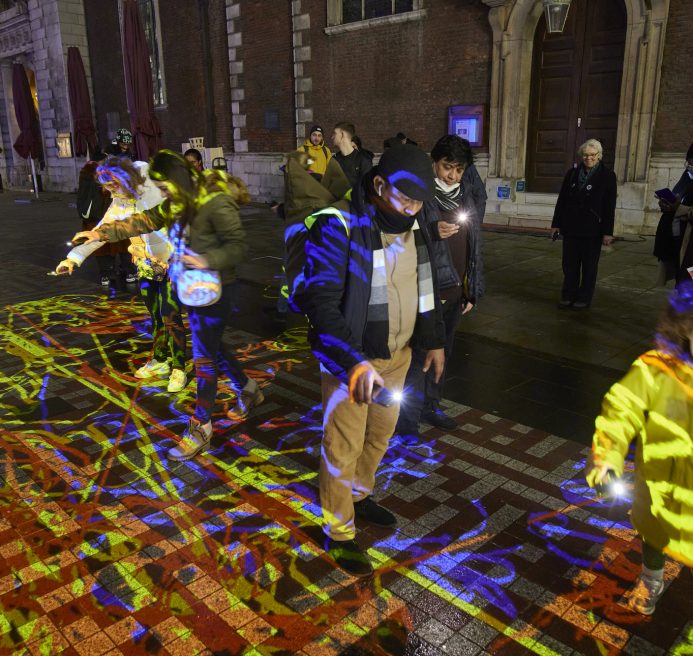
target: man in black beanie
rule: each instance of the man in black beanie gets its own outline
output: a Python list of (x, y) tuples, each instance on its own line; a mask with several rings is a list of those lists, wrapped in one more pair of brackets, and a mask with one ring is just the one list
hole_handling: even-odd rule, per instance
[(377, 166), (363, 176), (350, 197), (307, 218), (305, 282), (294, 294), (293, 301), (309, 318), (309, 338), (314, 355), (320, 360), (323, 408), (323, 435), (320, 469), (320, 495), (326, 538), (325, 548), (341, 568), (356, 576), (366, 576), (373, 571), (370, 563), (356, 542), (355, 519), (389, 527), (396, 525), (396, 517), (372, 499), (376, 471), (386, 451), (398, 418), (399, 402), (391, 395), (402, 389), (411, 358), (412, 343), (427, 351), (423, 369), (433, 367), (437, 381), (444, 365), (444, 331), (439, 300), (433, 282), (430, 260), (430, 236), (423, 228), (424, 201), (433, 198), (434, 180), (430, 158), (421, 150), (411, 145), (398, 145), (386, 150)]
[(332, 157), (332, 153), (329, 148), (325, 145), (323, 128), (317, 124), (310, 127), (309, 136), (304, 142), (302, 146), (296, 150), (307, 153), (310, 159), (308, 166), (308, 170), (315, 174), (318, 179), (322, 178), (326, 171), (328, 162)]

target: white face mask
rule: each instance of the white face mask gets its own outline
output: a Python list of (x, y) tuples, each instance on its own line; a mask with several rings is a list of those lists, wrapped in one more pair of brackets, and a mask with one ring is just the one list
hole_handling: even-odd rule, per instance
[(435, 182), (438, 187), (444, 192), (449, 193), (454, 191), (461, 186), (459, 182), (452, 185), (449, 185), (443, 181), (438, 178), (435, 178)]

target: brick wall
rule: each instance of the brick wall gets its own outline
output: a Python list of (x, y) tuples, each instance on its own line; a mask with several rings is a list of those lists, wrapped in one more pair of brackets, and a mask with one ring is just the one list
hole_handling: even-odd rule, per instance
[(205, 66), (201, 33), (201, 18), (198, 3), (187, 0), (159, 2), (167, 101), (167, 109), (157, 111), (162, 128), (165, 146), (177, 149), (190, 137), (205, 136), (205, 145), (230, 147), (229, 88), (228, 63), (225, 30), (225, 4), (223, 0), (213, 0), (208, 3), (212, 86), (215, 96), (211, 109), (216, 127), (216, 143), (211, 142), (212, 137), (208, 129), (208, 110), (205, 86)]
[(365, 145), (375, 151), (381, 150), (383, 139), (402, 131), (428, 150), (447, 130), (447, 106), (455, 104), (488, 104), (490, 99), (492, 33), (488, 20), (488, 7), (477, 0), (431, 0), (425, 3), (426, 15), (421, 21), (378, 26), (326, 36), (326, 0), (303, 0), (303, 9), (311, 15), (311, 60), (304, 65), (313, 82), (312, 98), (315, 120), (328, 130), (339, 120), (349, 120), (354, 123)]
[(210, 48), (213, 60), (212, 69), (212, 79), (214, 98), (214, 108), (216, 123), (217, 143), (210, 145), (222, 146), (225, 150), (233, 148), (233, 130), (231, 121), (230, 102), (230, 90), (227, 33), (226, 26), (226, 0), (210, 0), (209, 7)]
[[(190, 0), (168, 0), (159, 2), (164, 75), (166, 92), (166, 106), (155, 109), (162, 128), (162, 145), (177, 151), (189, 137), (205, 136), (205, 145), (228, 148), (232, 146), (229, 100), (230, 94), (226, 43), (225, 0), (209, 0), (208, 5), (210, 34), (211, 78), (213, 93), (213, 111), (216, 127), (216, 143), (212, 143), (208, 131), (207, 100), (205, 90), (205, 74), (198, 3)], [(121, 126), (129, 127), (117, 2), (104, 2), (100, 0), (85, 0), (98, 127), (102, 142), (106, 145), (113, 136), (107, 129), (106, 116), (110, 111), (119, 113)]]
[[(241, 45), (238, 49), (242, 62), (242, 72), (239, 76), (239, 88), (244, 88), (246, 123), (242, 138), (248, 140), (249, 152), (287, 151), (295, 147), (294, 95), (293, 68), (291, 55), (292, 41), (290, 1), (274, 1), (269, 12), (266, 0), (244, 0), (240, 5), (240, 12), (237, 29), (242, 33)], [(279, 113), (279, 130), (265, 129), (265, 115), (267, 111)]]
[(691, 37), (691, 27), (693, 23), (693, 2), (689, 0), (671, 0), (665, 38), (658, 111), (654, 136), (653, 152), (670, 153), (685, 152), (693, 140), (693, 86), (689, 63), (693, 60), (693, 41)]
[(89, 47), (89, 57), (91, 64), (91, 79), (94, 95), (94, 110), (99, 141), (102, 147), (106, 147), (115, 135), (108, 132), (106, 113), (117, 113), (120, 117), (120, 126), (129, 127), (129, 118), (127, 110), (118, 9), (118, 2), (103, 2), (103, 0), (84, 0), (84, 5)]

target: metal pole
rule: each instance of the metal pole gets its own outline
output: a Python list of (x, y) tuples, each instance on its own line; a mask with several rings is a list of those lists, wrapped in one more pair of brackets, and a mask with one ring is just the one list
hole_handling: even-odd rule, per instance
[(37, 174), (36, 176), (35, 164), (33, 158), (30, 157), (32, 176), (35, 196), (36, 196), (37, 201), (39, 197), (38, 189)]

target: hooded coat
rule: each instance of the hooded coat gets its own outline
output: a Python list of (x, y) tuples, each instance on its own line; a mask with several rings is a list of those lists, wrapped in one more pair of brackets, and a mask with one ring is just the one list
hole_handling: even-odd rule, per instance
[(633, 525), (648, 544), (689, 566), (693, 566), (693, 407), (693, 368), (690, 364), (664, 352), (652, 350), (640, 356), (623, 379), (612, 387), (604, 398), (601, 415), (597, 418), (590, 462), (596, 466), (607, 464), (618, 477), (623, 474), (625, 458), (632, 440), (636, 440), (634, 483), (631, 518)]

